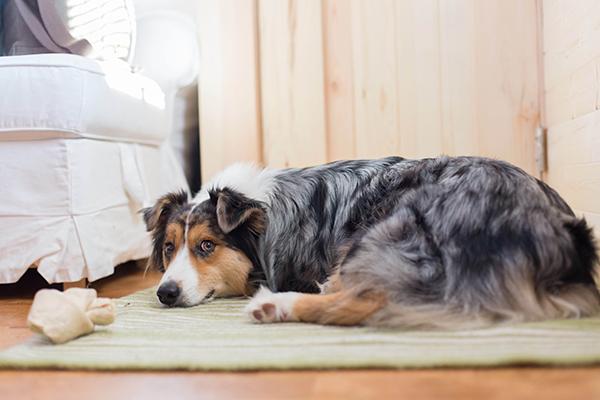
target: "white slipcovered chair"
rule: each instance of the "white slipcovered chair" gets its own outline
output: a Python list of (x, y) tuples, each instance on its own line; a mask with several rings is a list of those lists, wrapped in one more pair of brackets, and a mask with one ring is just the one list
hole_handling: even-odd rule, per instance
[(149, 256), (150, 244), (139, 210), (167, 191), (188, 187), (168, 139), (173, 127), (181, 123), (173, 121), (177, 91), (193, 82), (196, 74), (197, 56), (195, 28), (192, 20), (183, 13), (174, 11), (164, 2), (153, 7), (144, 6), (137, 16), (137, 41), (133, 69), (125, 60), (100, 61), (72, 54), (40, 54), (0, 57), (0, 283), (14, 283), (32, 266), (50, 283), (79, 281), (84, 278), (93, 281), (111, 274), (119, 263)]

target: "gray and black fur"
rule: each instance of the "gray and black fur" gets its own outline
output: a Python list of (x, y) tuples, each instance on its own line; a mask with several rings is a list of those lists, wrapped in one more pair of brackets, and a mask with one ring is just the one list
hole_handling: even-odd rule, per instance
[[(216, 198), (226, 196), (236, 208), (258, 210), (227, 235), (232, 245), (244, 251), (254, 264), (252, 278), (257, 284), (264, 283), (273, 291), (319, 292), (318, 283), (324, 283), (337, 267), (344, 287), (354, 289), (356, 294), (376, 292), (386, 295), (387, 305), (369, 319), (368, 324), (439, 327), (476, 326), (492, 322), (582, 316), (600, 311), (600, 295), (593, 279), (598, 260), (592, 232), (583, 219), (579, 219), (557, 193), (545, 184), (506, 162), (482, 158), (467, 157), (412, 160), (391, 157), (378, 160), (341, 161), (311, 168), (283, 170), (274, 175), (267, 202), (259, 202), (229, 188), (219, 187), (212, 189), (210, 199), (193, 210), (216, 218)], [(260, 229), (252, 229), (252, 220), (260, 216)]]

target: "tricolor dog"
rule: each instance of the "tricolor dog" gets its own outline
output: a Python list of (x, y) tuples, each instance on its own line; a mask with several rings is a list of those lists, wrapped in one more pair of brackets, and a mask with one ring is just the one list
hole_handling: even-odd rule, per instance
[(592, 232), (583, 219), (577, 218), (567, 204), (554, 190), (515, 166), (496, 160), (466, 157), (413, 160), (393, 157), (376, 160), (341, 161), (302, 169), (263, 169), (239, 163), (224, 170), (190, 202), (184, 192), (166, 194), (152, 207), (144, 210), (145, 221), (154, 241), (150, 265), (165, 271), (156, 296), (166, 306), (193, 306), (223, 296), (253, 296), (246, 309), (250, 319), (260, 323), (291, 321), (344, 325), (374, 325), (429, 328), (466, 328), (510, 321), (526, 321), (587, 316), (600, 311), (600, 295), (593, 279), (598, 260)]

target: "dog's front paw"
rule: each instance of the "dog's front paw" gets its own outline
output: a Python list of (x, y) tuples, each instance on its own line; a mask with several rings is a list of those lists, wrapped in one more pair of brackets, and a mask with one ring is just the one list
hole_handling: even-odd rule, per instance
[(268, 323), (290, 321), (296, 321), (293, 311), (293, 306), (299, 295), (299, 293), (294, 292), (274, 293), (262, 286), (245, 308), (246, 313), (253, 322), (258, 323)]

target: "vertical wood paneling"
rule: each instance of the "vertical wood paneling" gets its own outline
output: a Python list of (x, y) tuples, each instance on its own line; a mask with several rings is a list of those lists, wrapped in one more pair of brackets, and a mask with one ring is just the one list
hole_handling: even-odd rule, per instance
[[(376, 157), (394, 154), (410, 157), (436, 156), (440, 154), (489, 156), (508, 160), (535, 174), (534, 135), (539, 115), (537, 26), (536, 0), (377, 0), (258, 0), (259, 81), (247, 86), (260, 94), (260, 103), (252, 107), (256, 115), (241, 122), (223, 121), (225, 100), (203, 106), (207, 121), (217, 118), (214, 127), (240, 128), (259, 120), (262, 128), (256, 143), (244, 145), (254, 154), (257, 147), (265, 164), (277, 167), (310, 165), (341, 158)], [(232, 71), (243, 70), (247, 56), (223, 57), (223, 48), (246, 47), (249, 43), (236, 38), (238, 27), (231, 27), (230, 37), (222, 43), (204, 37), (204, 42), (217, 59), (208, 75), (200, 75), (209, 99), (218, 97), (215, 91), (226, 90), (221, 99), (233, 98), (234, 104), (245, 103), (237, 87), (223, 83)], [(225, 153), (230, 135), (226, 132), (213, 157), (220, 161), (203, 161), (209, 165), (219, 165), (231, 155)], [(227, 0), (224, 4), (235, 4), (238, 17), (253, 11), (247, 0)], [(209, 10), (205, 23), (209, 28), (215, 24)], [(234, 109), (230, 120), (239, 119)], [(244, 79), (254, 75), (244, 70)]]
[(323, 0), (323, 21), (325, 76), (325, 91), (327, 130), (327, 160), (352, 159), (356, 154), (356, 143), (354, 121), (354, 88), (353, 73), (352, 24), (351, 3), (346, 0)]
[(264, 134), (263, 149), (265, 161), (268, 165), (278, 167), (311, 165), (325, 162), (327, 158), (324, 89), (323, 45), (321, 4), (320, 0), (259, 0), (261, 87), (263, 134)]
[(475, 34), (476, 101), (478, 108), (474, 110), (478, 118), (479, 154), (503, 159), (516, 164), (531, 173), (536, 174), (534, 155), (534, 134), (539, 118), (537, 51), (536, 3), (532, 0), (497, 0), (483, 2), (475, 1), (476, 36)]
[(479, 151), (479, 134), (485, 133), (478, 128), (478, 113), (479, 105), (476, 100), (475, 39), (476, 34), (475, 17), (475, 4), (478, 0), (457, 0), (452, 2), (440, 1), (440, 71), (442, 87), (441, 91), (442, 107), (442, 138), (444, 151), (448, 154), (478, 155)]
[(259, 108), (256, 20), (256, 5), (254, 1), (220, 0), (201, 0), (198, 5), (199, 12), (198, 21), (200, 51), (199, 112), (202, 180), (206, 181), (215, 173), (233, 162), (242, 161), (262, 162), (261, 138)]
[(415, 158), (440, 155), (444, 151), (442, 140), (442, 128), (440, 57), (439, 5), (438, 0), (402, 0), (395, 2), (396, 76), (398, 96), (397, 110), (399, 123), (399, 133), (401, 146), (400, 151), (403, 156)]
[(354, 113), (356, 144), (356, 157), (378, 157), (383, 155), (398, 154), (400, 146), (400, 137), (398, 129), (396, 74), (394, 5), (396, 1), (390, 0), (382, 0), (377, 2), (376, 7), (371, 0), (351, 0), (352, 12), (353, 69), (354, 81)]

